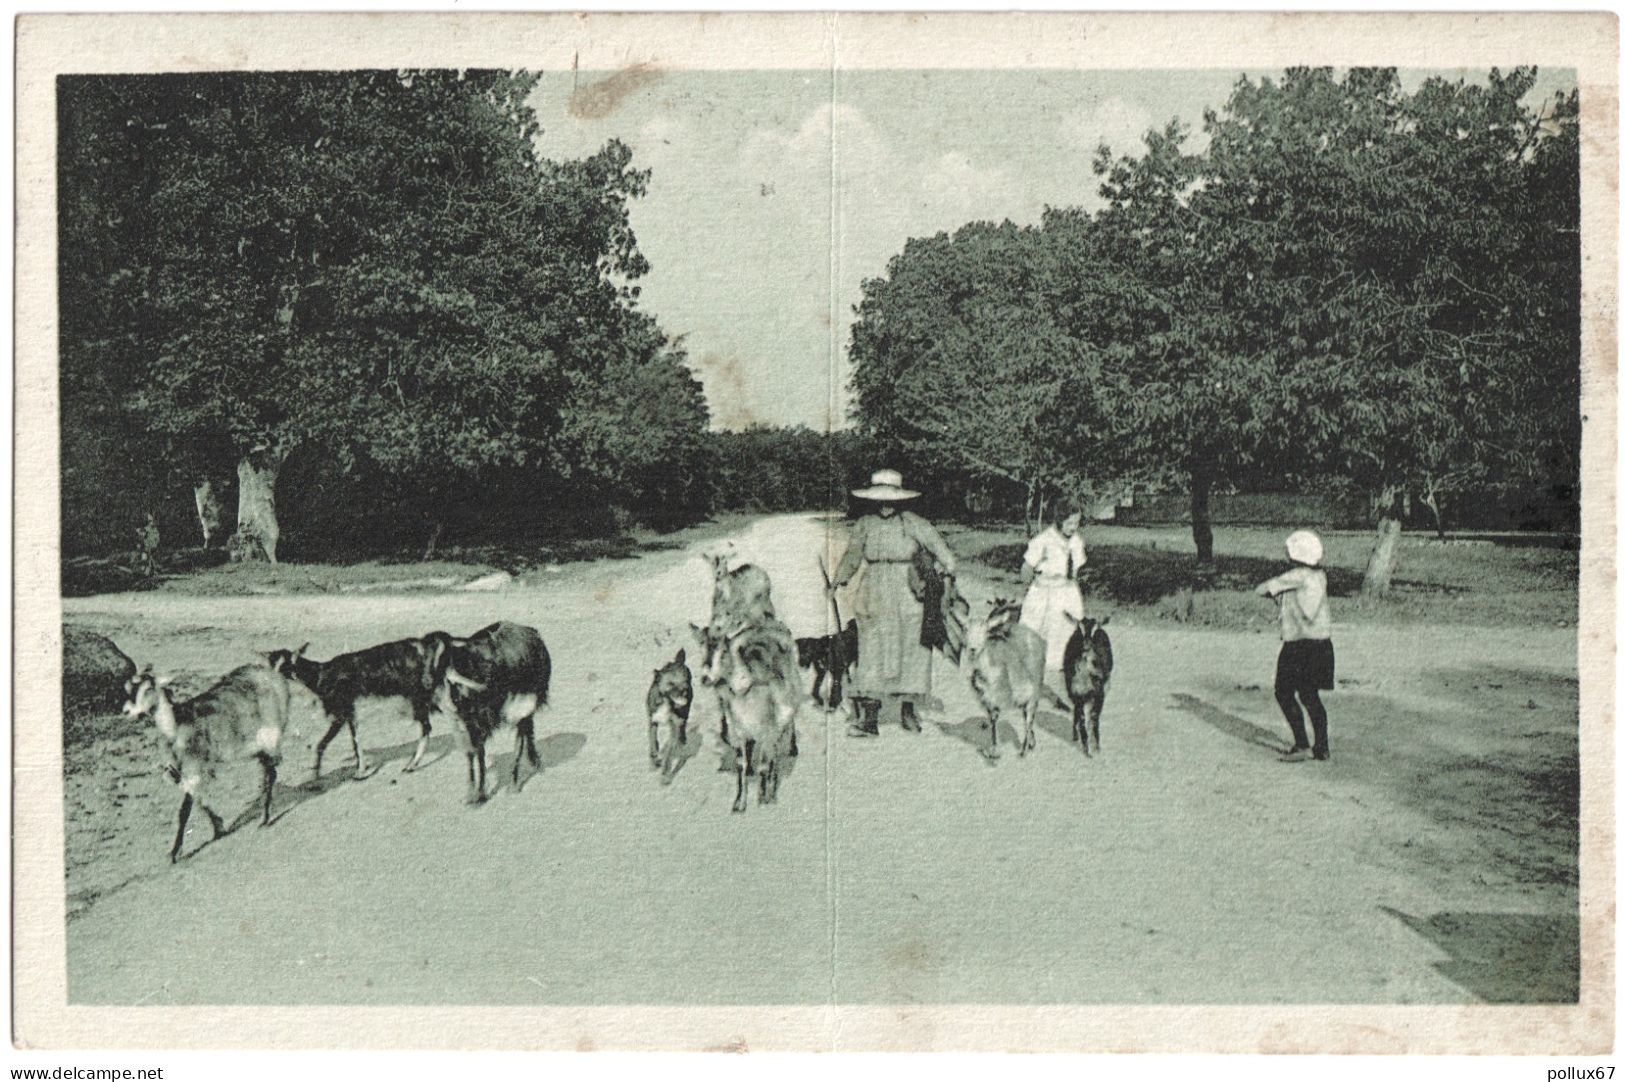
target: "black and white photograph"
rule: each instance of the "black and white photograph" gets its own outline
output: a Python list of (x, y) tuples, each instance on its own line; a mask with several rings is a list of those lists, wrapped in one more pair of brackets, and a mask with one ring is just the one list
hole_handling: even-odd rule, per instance
[(1617, 22), (1613, 16), (878, 15), (22, 16), (18, 44), (14, 945), (19, 1047), (1610, 1053), (1613, 1048)]

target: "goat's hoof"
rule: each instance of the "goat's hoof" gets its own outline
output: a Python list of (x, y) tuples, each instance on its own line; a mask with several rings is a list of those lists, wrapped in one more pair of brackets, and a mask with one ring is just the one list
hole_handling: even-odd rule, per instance
[(737, 813), (744, 813), (747, 809), (747, 802), (743, 800), (737, 800), (732, 806), (732, 812)]
[(485, 793), (471, 793), (464, 799), (464, 804), (468, 806), (479, 806), (486, 802), (488, 798)]

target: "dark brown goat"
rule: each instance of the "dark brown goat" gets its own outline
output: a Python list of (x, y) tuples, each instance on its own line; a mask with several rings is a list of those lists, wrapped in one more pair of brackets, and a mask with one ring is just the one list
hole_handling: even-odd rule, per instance
[(355, 722), (355, 705), (359, 698), (403, 697), (408, 701), (420, 730), (418, 744), (404, 770), (413, 771), (422, 761), (431, 735), (430, 712), (445, 663), (443, 655), (452, 638), (441, 631), (422, 638), (389, 642), (320, 662), (304, 657), (308, 643), (293, 651), (277, 650), (267, 656), (272, 668), (309, 689), (320, 700), (330, 726), (316, 745), (314, 773), (320, 776), (325, 749), (342, 728), (348, 728), (359, 776), (367, 773), (367, 765), (358, 740)]
[(551, 671), (551, 659), (540, 634), (533, 627), (500, 621), (465, 639), (448, 639), (445, 648), (444, 680), (436, 696), (439, 709), (459, 719), (469, 768), (468, 804), (482, 803), (486, 798), (485, 778), (486, 770), (485, 746), (493, 731), (509, 722), (517, 727), (512, 783), (518, 790), (521, 761), (528, 758), (534, 771), (542, 770), (534, 735), (535, 716), (547, 702)]

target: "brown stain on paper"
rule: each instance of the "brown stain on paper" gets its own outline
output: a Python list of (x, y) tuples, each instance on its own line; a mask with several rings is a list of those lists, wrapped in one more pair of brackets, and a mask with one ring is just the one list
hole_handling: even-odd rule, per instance
[(655, 64), (644, 62), (624, 68), (605, 78), (573, 89), (569, 99), (568, 108), (570, 115), (579, 119), (602, 119), (612, 115), (629, 95), (659, 82), (665, 75)]
[(745, 428), (757, 421), (757, 417), (749, 401), (744, 370), (739, 358), (731, 355), (707, 352), (699, 359), (696, 373), (704, 384), (713, 422), (723, 428), (737, 430)]

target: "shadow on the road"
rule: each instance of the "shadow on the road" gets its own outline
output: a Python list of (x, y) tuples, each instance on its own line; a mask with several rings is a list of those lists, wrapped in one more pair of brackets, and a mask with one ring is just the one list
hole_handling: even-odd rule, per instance
[(1286, 752), (1290, 745), (1272, 732), (1203, 700), (1185, 693), (1173, 693), (1171, 697), (1175, 706), (1218, 730), (1226, 735), (1277, 754)]
[(1057, 711), (1040, 710), (1036, 720), (1036, 727), (1041, 731), (1048, 734), (1063, 744), (1069, 744), (1081, 757), (1083, 750), (1074, 740), (1073, 718), (1068, 714), (1063, 714)]
[(1523, 913), (1443, 912), (1422, 919), (1384, 905), (1378, 908), (1451, 956), (1448, 960), (1434, 963), (1435, 970), (1448, 980), (1488, 1003), (1577, 1003), (1579, 990), (1579, 943), (1578, 914), (1548, 915)]
[(989, 718), (978, 714), (966, 718), (958, 723), (939, 721), (932, 722), (939, 731), (945, 735), (961, 741), (973, 749), (987, 761), (991, 762), (990, 756), (992, 752)]
[[(533, 769), (527, 761), (519, 770), (517, 787), (512, 783), (517, 749), (512, 747), (505, 752), (495, 753), (494, 742), (487, 744), (487, 763), (486, 774), (488, 795), (494, 795), (504, 789), (525, 790), (534, 779), (545, 777), (549, 770), (574, 758), (587, 743), (587, 738), (584, 734), (569, 732), (551, 734), (536, 741), (540, 765)], [(496, 739), (501, 738), (508, 730), (502, 730)]]
[(560, 765), (576, 757), (588, 742), (585, 734), (574, 732), (551, 733), (538, 741), (538, 752), (544, 769)]

